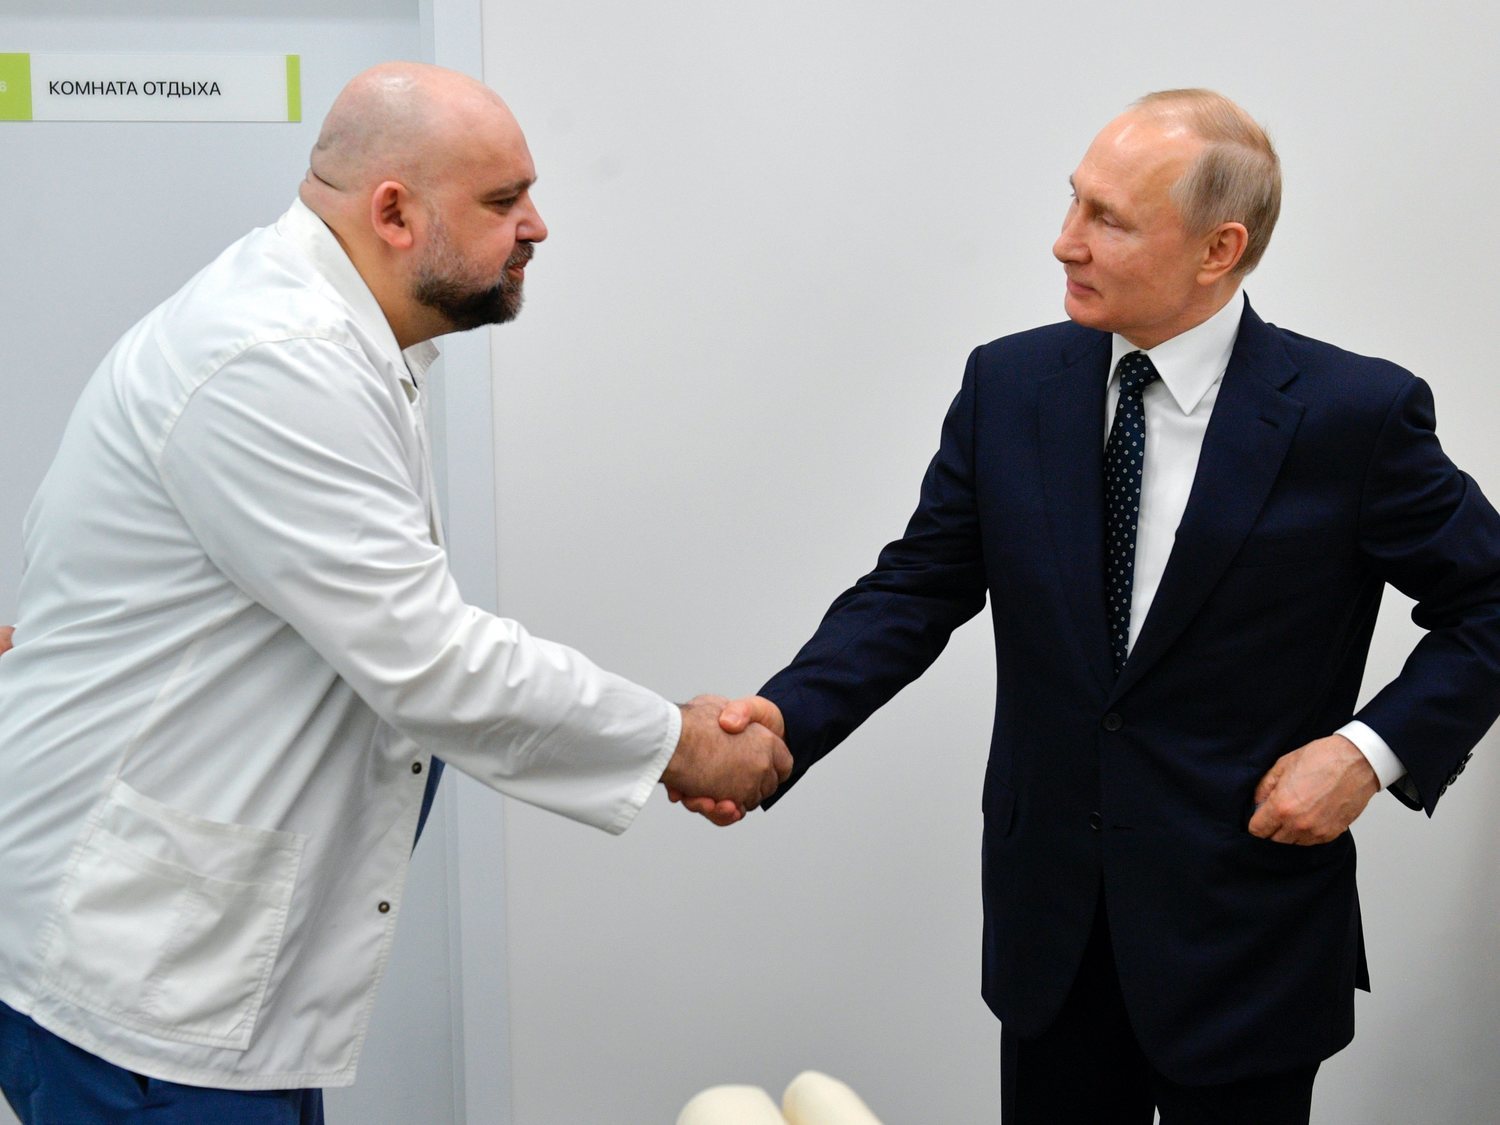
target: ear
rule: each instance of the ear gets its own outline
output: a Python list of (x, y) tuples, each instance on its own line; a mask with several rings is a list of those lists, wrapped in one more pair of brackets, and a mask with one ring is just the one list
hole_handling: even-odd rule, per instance
[(1198, 278), (1200, 284), (1214, 284), (1234, 270), (1243, 256), (1248, 244), (1248, 230), (1243, 224), (1236, 222), (1226, 222), (1215, 228), (1205, 239)]
[(394, 249), (403, 250), (410, 249), (415, 238), (411, 223), (416, 217), (413, 197), (404, 185), (397, 181), (380, 182), (373, 190), (370, 199), (370, 220), (373, 231), (379, 239)]

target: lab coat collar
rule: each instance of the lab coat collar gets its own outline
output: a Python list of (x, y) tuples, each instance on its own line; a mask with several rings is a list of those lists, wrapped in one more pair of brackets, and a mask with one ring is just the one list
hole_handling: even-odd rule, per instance
[(328, 226), (300, 200), (296, 199), (275, 226), (277, 231), (308, 257), (341, 298), (348, 303), (357, 321), (393, 360), (397, 360), (414, 388), (423, 379), (440, 352), (432, 341), (423, 341), (403, 350), (399, 346), (392, 330), (374, 295)]

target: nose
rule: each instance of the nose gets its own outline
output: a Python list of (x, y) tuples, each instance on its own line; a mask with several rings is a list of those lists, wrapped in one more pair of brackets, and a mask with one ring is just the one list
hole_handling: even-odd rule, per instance
[(1084, 262), (1087, 258), (1087, 246), (1080, 233), (1080, 221), (1077, 207), (1072, 205), (1067, 212), (1061, 231), (1052, 248), (1055, 258), (1064, 263)]
[(527, 205), (527, 213), (518, 224), (516, 236), (518, 241), (534, 242), (540, 242), (545, 240), (548, 234), (548, 229), (537, 208), (528, 198)]

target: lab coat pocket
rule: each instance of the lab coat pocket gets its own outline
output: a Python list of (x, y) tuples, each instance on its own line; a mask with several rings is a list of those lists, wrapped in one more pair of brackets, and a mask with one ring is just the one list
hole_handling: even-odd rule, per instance
[(248, 1048), (281, 942), (305, 836), (208, 820), (161, 804), (117, 781), (94, 811), (65, 877), (45, 956), (48, 987), (89, 1011), (148, 1034), (174, 1041), (241, 1050)]

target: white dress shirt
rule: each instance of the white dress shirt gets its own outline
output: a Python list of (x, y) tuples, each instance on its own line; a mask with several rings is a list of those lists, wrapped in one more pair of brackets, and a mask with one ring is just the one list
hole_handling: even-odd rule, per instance
[(248, 1089), (350, 1084), (388, 954), (431, 755), (510, 795), (614, 833), (625, 830), (648, 797), (677, 744), (681, 713), (663, 698), (463, 601), (450, 574), (438, 523), (421, 397), (414, 379), (437, 354), (430, 344), (402, 352), (370, 291), (321, 220), (298, 202), (278, 222), (239, 241), (121, 338), (87, 385), (25, 523), (25, 562), (14, 648), (0, 667), (0, 1000), (86, 1050), (144, 1074), (196, 1085)]
[[(1233, 349), (1246, 300), (1238, 289), (1228, 303), (1208, 320), (1146, 351), (1160, 377), (1142, 393), (1148, 439), (1143, 464), (1129, 634), (1133, 644), (1155, 597), (1187, 505), (1209, 419)], [(1370, 762), (1384, 788), (1405, 775), (1405, 768), (1381, 736), (1362, 721), (1352, 720), (1338, 731), (1356, 745)], [(1106, 402), (1105, 434), (1110, 430), (1118, 399), (1118, 379), (1114, 372), (1122, 356), (1141, 350), (1117, 333), (1112, 338), (1112, 352)]]

